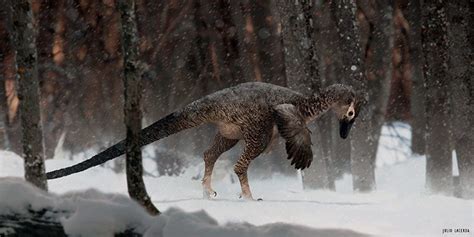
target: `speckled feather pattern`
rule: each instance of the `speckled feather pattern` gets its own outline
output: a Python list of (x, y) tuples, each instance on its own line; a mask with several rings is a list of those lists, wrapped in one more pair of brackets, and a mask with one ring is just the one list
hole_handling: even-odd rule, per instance
[[(275, 137), (275, 128), (278, 128), (280, 135), (287, 140), (287, 152), (296, 168), (307, 168), (311, 162), (312, 154), (307, 148), (311, 141), (307, 141), (308, 139), (306, 124), (317, 118), (331, 108), (346, 105), (355, 100), (355, 94), (351, 87), (345, 85), (337, 84), (328, 87), (319, 94), (305, 95), (287, 88), (267, 83), (249, 82), (221, 90), (197, 100), (143, 129), (141, 133), (141, 141), (139, 145), (143, 146), (186, 129), (209, 123), (220, 125), (219, 129), (230, 127), (232, 131), (237, 130), (237, 137), (226, 137), (222, 132), (216, 135), (210, 148), (204, 153), (205, 169), (205, 175), (203, 181), (204, 190), (208, 195), (213, 193), (210, 182), (213, 167), (215, 162), (221, 154), (230, 149), (240, 140), (244, 140), (245, 144), (244, 150), (237, 162), (234, 169), (241, 183), (243, 197), (252, 199), (248, 183), (247, 171), (251, 161), (260, 155)], [(67, 168), (47, 173), (48, 179), (57, 178), (81, 171), (108, 161), (124, 153), (124, 145), (122, 141), (88, 160)], [(285, 107), (292, 108), (288, 111), (276, 109)], [(283, 114), (289, 111), (294, 114), (290, 116)], [(293, 121), (293, 117), (302, 121)], [(293, 133), (287, 129), (296, 129)], [(299, 158), (302, 156), (310, 158)]]

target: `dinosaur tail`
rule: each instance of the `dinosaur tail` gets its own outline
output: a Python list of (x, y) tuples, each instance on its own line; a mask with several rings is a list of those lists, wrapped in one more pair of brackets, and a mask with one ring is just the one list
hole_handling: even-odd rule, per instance
[[(180, 111), (170, 114), (147, 127), (141, 130), (140, 137), (140, 146), (144, 146), (153, 142), (161, 139), (189, 128), (195, 127), (207, 122), (207, 117), (205, 111), (199, 110), (192, 104)], [(97, 166), (115, 158), (125, 153), (125, 140), (123, 140), (99, 153), (91, 158), (69, 167), (52, 171), (46, 174), (47, 179), (54, 179), (66, 176), (83, 171), (92, 167)]]

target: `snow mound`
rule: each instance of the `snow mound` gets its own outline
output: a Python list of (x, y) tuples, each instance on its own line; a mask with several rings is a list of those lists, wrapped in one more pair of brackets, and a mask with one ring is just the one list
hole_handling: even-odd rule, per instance
[(47, 228), (56, 223), (63, 229), (64, 234), (72, 236), (113, 236), (120, 233), (126, 233), (141, 236), (182, 237), (189, 236), (218, 237), (216, 236), (237, 237), (283, 237), (296, 236), (300, 237), (327, 236), (345, 236), (349, 237), (368, 236), (351, 231), (334, 229), (314, 229), (296, 225), (277, 223), (260, 226), (256, 226), (246, 223), (232, 223), (221, 225), (204, 211), (188, 213), (176, 208), (171, 208), (159, 216), (150, 216), (136, 203), (124, 195), (103, 193), (93, 189), (80, 192), (70, 192), (63, 195), (56, 195), (40, 190), (19, 178), (7, 177), (0, 179), (0, 236), (17, 236), (16, 228), (23, 228), (15, 220), (26, 220), (34, 231), (40, 231), (40, 225)]

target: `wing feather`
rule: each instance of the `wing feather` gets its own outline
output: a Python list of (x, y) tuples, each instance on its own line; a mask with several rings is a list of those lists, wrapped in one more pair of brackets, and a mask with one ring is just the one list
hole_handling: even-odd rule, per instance
[(286, 149), (288, 156), (291, 161), (291, 165), (295, 165), (295, 169), (304, 169), (309, 167), (313, 158), (311, 147), (311, 141), (310, 132), (306, 125), (303, 117), (293, 104), (281, 104), (274, 107), (275, 118), (279, 133), (286, 141)]

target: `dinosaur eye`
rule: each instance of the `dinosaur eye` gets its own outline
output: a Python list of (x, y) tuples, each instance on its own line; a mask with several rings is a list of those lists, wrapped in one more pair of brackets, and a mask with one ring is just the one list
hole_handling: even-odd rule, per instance
[(353, 113), (355, 112), (351, 111), (347, 114), (351, 117), (355, 114)]

